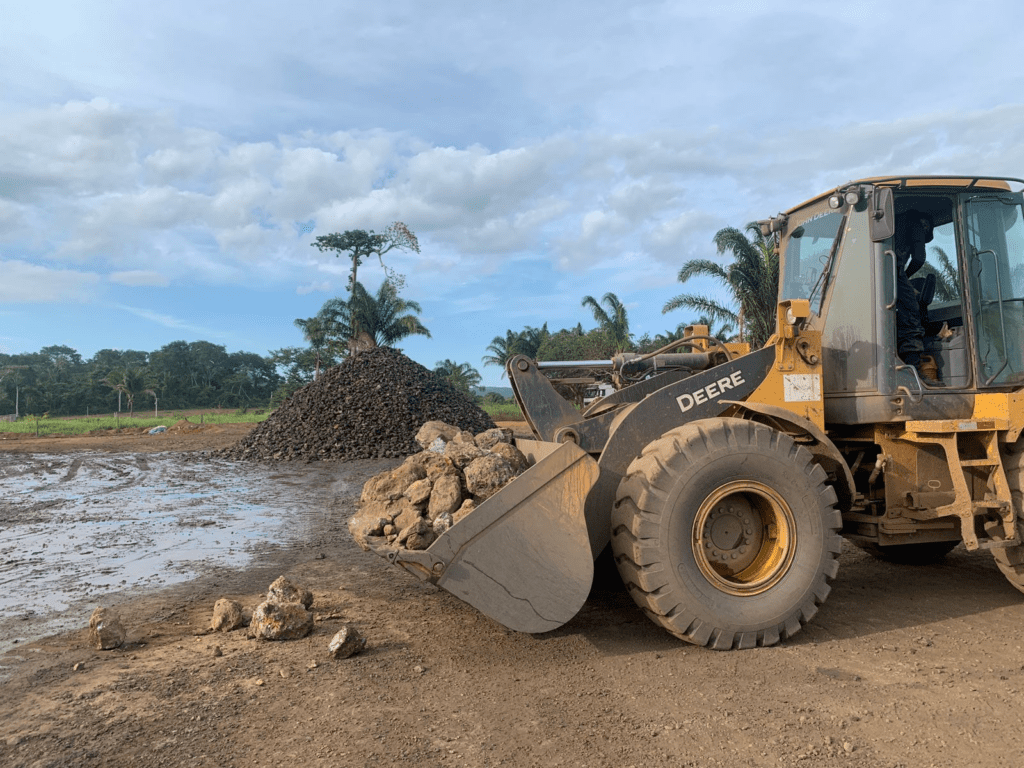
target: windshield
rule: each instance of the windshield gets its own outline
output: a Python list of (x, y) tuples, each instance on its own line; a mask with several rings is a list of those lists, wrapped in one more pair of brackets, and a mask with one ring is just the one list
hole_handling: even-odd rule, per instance
[(809, 299), (812, 310), (818, 312), (824, 280), (823, 271), (828, 263), (844, 218), (841, 212), (828, 209), (818, 213), (794, 228), (789, 235), (785, 249), (784, 264), (780, 299)]

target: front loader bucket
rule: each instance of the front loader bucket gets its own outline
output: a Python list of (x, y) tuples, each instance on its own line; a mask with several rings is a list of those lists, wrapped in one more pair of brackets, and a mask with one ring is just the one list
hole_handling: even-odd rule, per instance
[(533, 466), (446, 531), (425, 550), (413, 551), (385, 545), (371, 546), (377, 554), (448, 591), (510, 629), (537, 634), (555, 629), (572, 619), (587, 600), (593, 578), (593, 560), (584, 512), (586, 497), (600, 474), (596, 461), (573, 443), (559, 445), (520, 440), (517, 444), (528, 457), (540, 458)]

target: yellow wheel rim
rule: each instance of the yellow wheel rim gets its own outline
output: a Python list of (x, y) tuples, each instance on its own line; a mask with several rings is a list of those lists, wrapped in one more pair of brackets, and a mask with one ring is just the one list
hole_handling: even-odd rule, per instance
[(792, 566), (796, 542), (795, 520), (791, 508), (775, 490), (761, 483), (750, 481), (736, 481), (720, 487), (702, 503), (694, 520), (691, 543), (698, 567), (707, 580), (718, 589), (733, 595), (746, 596), (764, 592), (779, 582)]

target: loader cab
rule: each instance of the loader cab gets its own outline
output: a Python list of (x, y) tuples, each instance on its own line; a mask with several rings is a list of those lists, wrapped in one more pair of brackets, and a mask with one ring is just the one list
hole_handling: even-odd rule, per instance
[[(871, 424), (915, 418), (956, 418), (969, 409), (974, 393), (988, 389), (1024, 386), (1024, 212), (1021, 193), (1024, 181), (1014, 179), (905, 177), (857, 181), (802, 204), (776, 219), (780, 238), (780, 299), (808, 299), (812, 313), (807, 325), (822, 332), (825, 422), (844, 424)], [(896, 290), (898, 264), (896, 243), (907, 216), (924, 213), (933, 223), (933, 238), (926, 246), (927, 264), (911, 278), (919, 293), (925, 352), (937, 362), (941, 386), (931, 387), (897, 357)]]

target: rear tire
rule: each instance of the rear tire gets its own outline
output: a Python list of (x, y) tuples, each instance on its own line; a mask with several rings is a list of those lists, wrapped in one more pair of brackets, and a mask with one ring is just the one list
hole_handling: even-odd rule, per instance
[[(1024, 480), (1024, 437), (1012, 446), (1003, 449), (1004, 469), (1011, 494), (1011, 500), (1015, 511), (1018, 535), (1024, 535), (1024, 490), (1021, 485)], [(996, 564), (1008, 581), (1019, 591), (1024, 593), (1024, 544), (1019, 546), (991, 550)]]
[(784, 434), (762, 424), (734, 418), (717, 418), (695, 422), (670, 431), (650, 444), (630, 466), (620, 486), (612, 518), (612, 545), (619, 571), (635, 602), (656, 622), (681, 639), (722, 650), (772, 645), (795, 634), (813, 617), (830, 592), (829, 582), (838, 574), (841, 516), (833, 506), (838, 498), (809, 451)]

